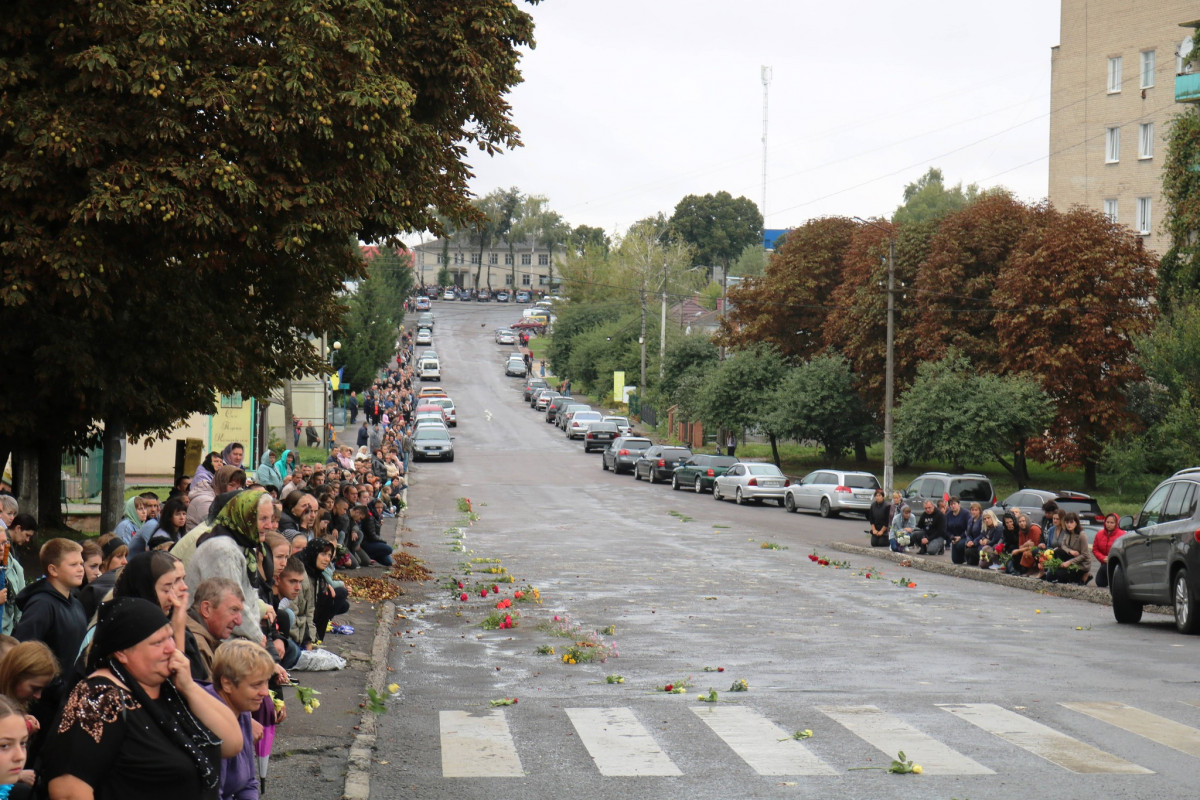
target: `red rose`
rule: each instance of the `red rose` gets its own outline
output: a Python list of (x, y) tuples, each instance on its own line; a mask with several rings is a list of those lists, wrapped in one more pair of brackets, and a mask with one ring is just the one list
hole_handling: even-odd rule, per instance
[(811, 554), (808, 556), (811, 562), (818, 562), (818, 558), (815, 554)]
[(486, 589), (482, 589), (480, 593), (481, 597), (487, 598), (488, 594), (488, 593)]
[(493, 585), (492, 590), (493, 593), (497, 593), (498, 595), (499, 589), (498, 585)]
[(457, 587), (461, 589), (464, 588), (464, 584), (462, 582), (458, 582), (457, 585)]
[(717, 670), (719, 672), (724, 672), (724, 667), (718, 667)]
[(468, 600), (468, 596), (465, 592), (460, 595), (460, 600), (464, 602)]
[(664, 688), (665, 693), (666, 692), (670, 692), (674, 689), (673, 684), (667, 684)]

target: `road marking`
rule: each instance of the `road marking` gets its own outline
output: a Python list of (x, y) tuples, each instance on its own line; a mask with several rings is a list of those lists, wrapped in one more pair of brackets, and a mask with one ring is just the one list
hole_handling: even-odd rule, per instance
[(1014, 712), (993, 704), (937, 704), (943, 709), (1029, 752), (1075, 773), (1132, 774), (1154, 774), (1150, 770), (1115, 756)]
[(630, 708), (566, 708), (566, 712), (601, 774), (607, 776), (681, 776), (681, 772), (636, 718)]
[(902, 750), (907, 758), (921, 765), (924, 773), (932, 775), (983, 775), (996, 774), (992, 770), (937, 741), (903, 721), (870, 705), (858, 706), (818, 707), (819, 711), (837, 722), (891, 758)]
[(1120, 702), (1089, 702), (1059, 703), (1063, 706), (1192, 756), (1200, 758), (1200, 730), (1182, 724), (1166, 718), (1121, 703)]
[(524, 773), (504, 715), (498, 708), (481, 714), (444, 710), (440, 712), (442, 767), (444, 777), (523, 777)]
[(836, 771), (811, 753), (798, 741), (791, 738), (791, 734), (751, 709), (743, 707), (709, 707), (693, 707), (692, 711), (758, 774), (769, 776), (798, 775), (837, 775)]

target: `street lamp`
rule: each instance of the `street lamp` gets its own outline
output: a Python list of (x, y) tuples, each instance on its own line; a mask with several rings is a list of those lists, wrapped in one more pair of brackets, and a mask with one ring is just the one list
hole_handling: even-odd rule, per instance
[[(325, 383), (327, 391), (326, 397), (327, 401), (325, 405), (325, 426), (326, 448), (332, 447), (333, 438), (332, 431), (333, 407), (333, 392), (331, 383), (328, 377)], [(326, 348), (326, 358), (332, 370), (333, 364), (333, 357), (336, 352), (340, 351), (341, 347), (340, 341), (334, 341), (331, 347)]]
[(890, 497), (894, 484), (893, 418), (894, 392), (894, 356), (895, 274), (894, 265), (895, 239), (893, 230), (854, 216), (855, 221), (868, 225), (884, 232), (888, 235), (889, 245), (887, 265), (888, 274), (886, 344), (885, 389), (884, 446), (884, 467), (883, 486), (886, 496)]

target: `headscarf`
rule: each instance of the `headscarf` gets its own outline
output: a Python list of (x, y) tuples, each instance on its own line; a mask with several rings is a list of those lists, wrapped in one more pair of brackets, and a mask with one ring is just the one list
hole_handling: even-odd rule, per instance
[(231, 497), (218, 514), (216, 518), (216, 528), (224, 527), (242, 547), (257, 548), (261, 539), (257, 524), (257, 508), (259, 501), (266, 493), (260, 489), (240, 491)]
[(139, 644), (171, 624), (156, 604), (137, 598), (121, 598), (101, 605), (88, 663), (89, 672), (105, 666), (123, 683), (126, 689), (154, 721), (166, 738), (182, 750), (193, 763), (203, 786), (210, 790), (217, 789), (220, 777), (220, 760), (212, 758), (211, 751), (221, 746), (221, 741), (193, 716), (187, 704), (171, 681), (167, 680), (161, 684), (158, 702), (150, 700), (140, 683), (127, 674), (113, 654)]
[(239, 471), (244, 472), (244, 469), (230, 464), (226, 464), (217, 470), (212, 481), (212, 487), (214, 494), (220, 494), (228, 490), (228, 484), (233, 475)]
[[(119, 575), (113, 590), (114, 600), (125, 597), (145, 599), (159, 608), (159, 601), (154, 584), (163, 576), (173, 571), (178, 558), (161, 551), (148, 551), (132, 556)], [(129, 644), (114, 649), (124, 649)]]
[[(235, 448), (239, 448), (243, 449), (243, 462), (245, 455), (245, 447), (240, 443), (234, 442), (227, 445), (220, 454), (223, 462), (227, 465), (233, 465), (232, 459), (232, 452)], [(244, 465), (234, 465), (240, 468), (244, 469)]]
[(130, 521), (137, 530), (144, 523), (138, 516), (136, 507), (138, 496), (135, 495), (127, 500), (124, 506), (124, 519)]
[(275, 462), (274, 466), (281, 479), (286, 478), (290, 473), (287, 463), (288, 458), (292, 452), (290, 449), (285, 449), (282, 453), (279, 459)]

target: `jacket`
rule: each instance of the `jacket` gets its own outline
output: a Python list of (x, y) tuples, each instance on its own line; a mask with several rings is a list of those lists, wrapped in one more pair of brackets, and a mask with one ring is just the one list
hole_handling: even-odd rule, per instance
[(1096, 534), (1093, 543), (1092, 553), (1100, 564), (1107, 564), (1108, 554), (1114, 542), (1126, 533), (1126, 532), (1118, 527), (1110, 534), (1106, 528), (1102, 528)]
[(969, 512), (964, 509), (960, 508), (958, 513), (947, 511), (944, 516), (945, 517), (944, 528), (946, 537), (951, 540), (966, 537), (971, 518)]
[(229, 536), (212, 536), (198, 546), (187, 565), (187, 581), (189, 592), (193, 597), (199, 584), (209, 577), (224, 577), (235, 581), (241, 589), (246, 602), (242, 624), (235, 628), (234, 634), (256, 643), (263, 641), (263, 634), (259, 626), (262, 613), (259, 603), (258, 591), (251, 581), (247, 571), (247, 556), (237, 542)]
[(188, 613), (186, 621), (186, 628), (194, 638), (197, 659), (193, 661), (191, 652), (187, 654), (192, 662), (192, 671), (194, 679), (200, 673), (204, 676), (198, 679), (206, 683), (211, 683), (212, 679), (211, 667), (215, 651), (221, 642), (214, 637), (194, 609)]
[(8, 590), (8, 595), (10, 599), (3, 608), (2, 634), (10, 635), (14, 626), (20, 620), (21, 611), (14, 602), (26, 585), (26, 580), (22, 565), (15, 552), (9, 555), (9, 560), (5, 575), (5, 585)]
[(1091, 559), (1087, 540), (1080, 527), (1076, 525), (1075, 533), (1069, 533), (1065, 529), (1060, 533), (1057, 547), (1078, 552), (1079, 555), (1063, 561), (1062, 568), (1074, 565), (1084, 572), (1090, 571)]
[(49, 646), (64, 669), (75, 663), (87, 628), (87, 621), (81, 601), (72, 594), (63, 595), (45, 578), (30, 585), (17, 596), (16, 603), (22, 614), (21, 621), (14, 626), (12, 635), (20, 641), (40, 640)]
[[(242, 734), (243, 748), (235, 757), (221, 759), (220, 769), (219, 800), (257, 800), (260, 796), (256, 751), (252, 730), (252, 721), (251, 712), (242, 712), (237, 715)], [(215, 688), (207, 685), (204, 689), (217, 699), (221, 699)]]
[(931, 541), (937, 538), (945, 538), (946, 534), (946, 520), (944, 515), (936, 509), (930, 514), (923, 513), (917, 518), (916, 528), (922, 531), (923, 536), (927, 537)]
[(198, 485), (193, 484), (187, 511), (185, 530), (190, 531), (205, 521), (215, 496), (215, 490), (211, 481)]
[(313, 617), (315, 605), (315, 587), (311, 577), (306, 574), (303, 579), (302, 588), (295, 601), (291, 601), (291, 607), (295, 615), (296, 621), (289, 631), (291, 638), (302, 647), (312, 642), (315, 638), (315, 627)]

